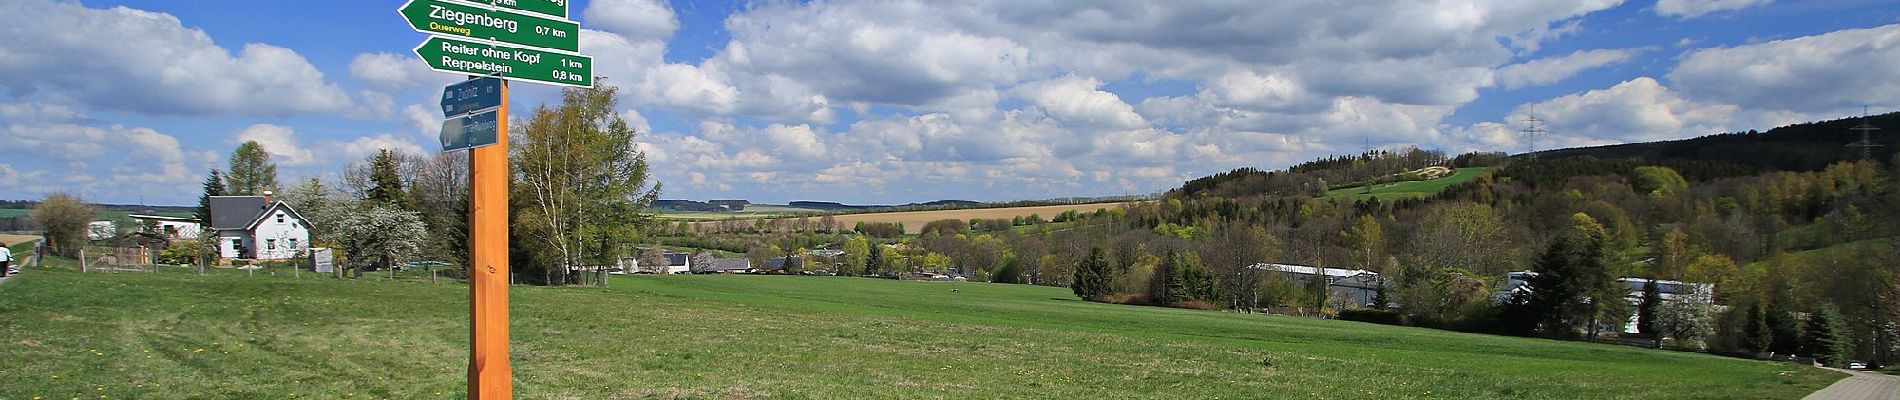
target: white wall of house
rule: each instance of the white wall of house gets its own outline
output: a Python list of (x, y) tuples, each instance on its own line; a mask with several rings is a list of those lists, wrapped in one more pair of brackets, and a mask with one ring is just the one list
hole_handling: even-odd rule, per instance
[(240, 252), (240, 246), (244, 248), (253, 248), (249, 241), (250, 237), (246, 231), (236, 230), (224, 230), (219, 232), (219, 253), (221, 257), (230, 259), (243, 258), (246, 256)]
[(278, 208), (270, 210), (268, 215), (251, 230), (256, 259), (269, 260), (287, 259), (296, 257), (301, 250), (309, 248), (309, 231), (306, 224), (284, 209)]

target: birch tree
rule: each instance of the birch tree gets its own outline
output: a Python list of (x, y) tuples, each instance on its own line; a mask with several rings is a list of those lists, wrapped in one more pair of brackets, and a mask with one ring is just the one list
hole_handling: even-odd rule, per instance
[(643, 212), (660, 194), (660, 183), (650, 183), (645, 154), (636, 148), (635, 133), (615, 111), (616, 88), (604, 85), (589, 89), (577, 88), (564, 90), (562, 104), (555, 108), (539, 107), (511, 135), (515, 183), (511, 197), (515, 209), (513, 226), (528, 261), (535, 265), (523, 265), (525, 271), (541, 269), (546, 282), (568, 282), (568, 272), (590, 267), (598, 274), (618, 256), (619, 244), (632, 241), (651, 217)]

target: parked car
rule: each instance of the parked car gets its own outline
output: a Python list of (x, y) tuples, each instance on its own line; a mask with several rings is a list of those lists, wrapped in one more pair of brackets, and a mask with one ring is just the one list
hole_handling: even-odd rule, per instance
[(1846, 369), (1861, 370), (1867, 369), (1867, 365), (1865, 363), (1858, 361), (1854, 361), (1847, 364)]

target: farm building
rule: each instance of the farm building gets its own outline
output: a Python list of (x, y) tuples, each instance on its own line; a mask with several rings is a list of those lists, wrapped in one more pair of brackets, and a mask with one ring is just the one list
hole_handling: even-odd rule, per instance
[(171, 239), (188, 238), (197, 238), (201, 231), (201, 226), (195, 218), (132, 214), (128, 218), (138, 222), (142, 230)]
[(756, 271), (751, 265), (749, 259), (743, 258), (714, 258), (697, 269), (702, 273), (752, 273)]
[(1352, 269), (1325, 268), (1285, 264), (1261, 263), (1250, 266), (1250, 268), (1283, 273), (1288, 277), (1301, 284), (1309, 284), (1313, 278), (1323, 276), (1333, 297), (1343, 298), (1353, 306), (1367, 306), (1373, 304), (1382, 283), (1380, 275), (1372, 271)]
[(727, 211), (731, 211), (735, 212), (744, 210), (746, 206), (750, 204), (748, 200), (716, 200), (709, 200), (707, 203), (718, 206), (724, 207)]
[[(1676, 281), (1626, 277), (1617, 279), (1628, 288), (1624, 299), (1633, 306), (1641, 305), (1644, 288), (1651, 284), (1657, 285), (1659, 297), (1666, 301), (1681, 299), (1688, 299), (1708, 304), (1713, 302), (1714, 285), (1707, 283), (1688, 283)], [(1500, 288), (1497, 295), (1500, 300), (1505, 300), (1518, 293), (1528, 293), (1532, 290), (1529, 281), (1538, 275), (1535, 271), (1515, 271), (1507, 274), (1507, 280)], [(1633, 312), (1623, 329), (1624, 333), (1637, 333), (1637, 319)]]

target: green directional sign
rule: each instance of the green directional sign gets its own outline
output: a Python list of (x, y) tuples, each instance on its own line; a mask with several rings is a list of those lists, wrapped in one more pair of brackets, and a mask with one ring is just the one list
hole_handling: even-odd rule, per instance
[[(568, 0), (492, 0), (493, 6), (508, 9), (545, 15), (563, 19), (568, 18)], [(485, 3), (489, 0), (474, 0), (478, 3)]]
[(498, 74), (505, 78), (531, 81), (564, 86), (593, 87), (592, 61), (590, 57), (535, 49), (530, 48), (439, 37), (432, 37), (415, 48), (414, 52), (427, 63), (430, 68), (438, 71), (474, 75)]
[[(568, 51), (578, 51), (579, 23), (504, 10), (491, 10), (487, 7), (446, 0), (410, 0), (397, 10), (403, 15), (414, 30), (425, 33), (489, 40), (520, 45)], [(516, 0), (517, 5), (526, 1)]]

